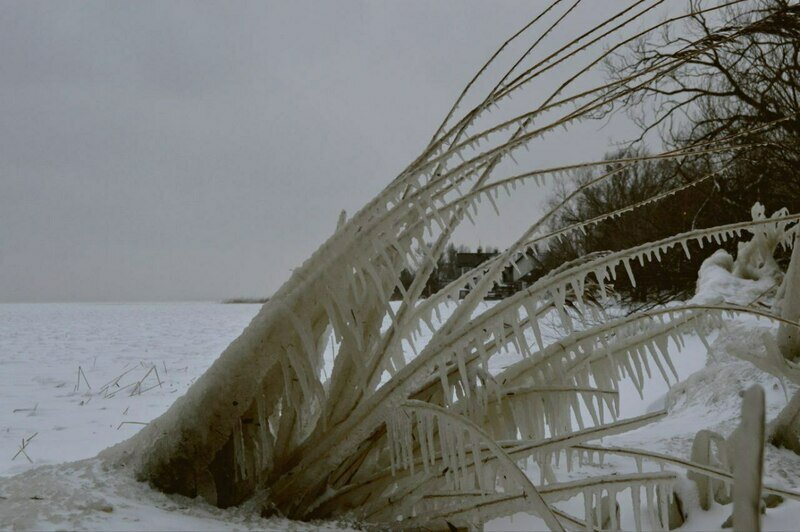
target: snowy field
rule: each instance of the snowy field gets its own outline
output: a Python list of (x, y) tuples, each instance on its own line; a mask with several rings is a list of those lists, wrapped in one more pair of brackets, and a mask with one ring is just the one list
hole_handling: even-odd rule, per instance
[[(195, 529), (305, 529), (303, 525), (279, 519), (262, 520), (240, 510), (224, 511), (180, 497), (168, 497), (137, 484), (131, 484), (104, 474), (94, 461), (30, 471), (38, 467), (88, 459), (107, 447), (125, 439), (168, 408), (242, 330), (257, 311), (259, 305), (227, 305), (211, 303), (173, 303), (167, 304), (0, 304), (0, 477), (28, 473), (14, 479), (0, 480), (0, 528)], [(748, 364), (730, 359), (724, 352), (742, 348), (754, 353), (760, 348), (751, 331), (767, 325), (746, 321), (722, 332), (714, 349), (716, 362), (707, 363), (707, 352), (698, 338), (688, 336), (685, 350), (673, 356), (682, 381), (667, 398), (669, 387), (658, 375), (648, 382), (642, 399), (631, 385), (621, 389), (621, 416), (629, 417), (668, 407), (671, 414), (664, 420), (640, 430), (605, 439), (603, 445), (626, 445), (688, 458), (694, 434), (705, 427), (727, 435), (738, 423), (740, 391), (759, 381), (767, 391), (768, 419), (775, 416), (785, 402), (785, 394), (775, 378), (761, 373)], [(768, 446), (765, 455), (765, 483), (800, 491), (800, 458), (791, 453)], [(690, 516), (683, 530), (717, 530), (731, 512), (731, 506), (715, 506), (707, 513), (694, 508), (688, 500)], [(765, 529), (791, 530), (800, 516), (800, 505), (792, 500), (766, 512)], [(488, 530), (528, 530), (542, 528), (539, 520), (520, 513), (512, 519), (495, 520), (487, 525)], [(595, 466), (599, 475), (634, 471), (632, 459), (609, 459)], [(557, 506), (581, 516), (583, 505), (576, 499)], [(511, 362), (514, 358), (507, 354), (496, 357), (494, 370)], [(634, 529), (632, 515), (622, 512), (623, 528)], [(559, 480), (570, 479), (570, 472), (558, 470)], [(98, 485), (108, 487), (103, 493), (92, 493)], [(317, 526), (344, 527), (334, 523)]]
[[(147, 422), (167, 409), (243, 329), (258, 310), (259, 305), (227, 305), (208, 303), (182, 303), (178, 304), (0, 304), (0, 475), (13, 475), (36, 465), (73, 461), (93, 456), (103, 449), (127, 438)], [(37, 433), (25, 448), (34, 465), (21, 455), (12, 460), (23, 438), (29, 438)]]

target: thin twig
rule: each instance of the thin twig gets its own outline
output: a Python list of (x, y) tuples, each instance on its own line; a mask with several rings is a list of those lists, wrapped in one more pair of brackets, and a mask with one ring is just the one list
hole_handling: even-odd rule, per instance
[(27, 438), (22, 438), (20, 447), (17, 453), (12, 457), (12, 461), (16, 459), (20, 454), (24, 455), (27, 460), (31, 463), (34, 461), (30, 457), (25, 450), (30, 441), (38, 435), (38, 431), (31, 436)]

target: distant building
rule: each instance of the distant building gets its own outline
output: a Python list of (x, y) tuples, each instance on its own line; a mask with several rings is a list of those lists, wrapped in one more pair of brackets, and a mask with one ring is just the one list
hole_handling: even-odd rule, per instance
[[(537, 279), (536, 263), (530, 255), (520, 252), (514, 259), (513, 264), (505, 267), (500, 282), (495, 284), (492, 289), (487, 295), (485, 299), (503, 299), (531, 285)], [(499, 254), (497, 252), (483, 253), (459, 252), (456, 256), (456, 275), (461, 276)], [(459, 295), (462, 299), (470, 291), (466, 288), (461, 290)], [(455, 279), (447, 279), (448, 283)]]
[[(449, 256), (449, 260), (440, 263), (436, 271), (431, 277), (423, 292), (423, 298), (428, 296), (500, 254), (496, 251), (484, 252), (456, 252)], [(536, 268), (537, 264), (529, 254), (519, 253), (515, 256), (513, 264), (504, 268), (500, 281), (495, 284), (485, 298), (491, 300), (504, 299), (529, 286), (537, 279), (540, 272)], [(459, 298), (465, 297), (477, 280), (477, 276), (473, 279), (464, 283), (470, 286), (460, 289)], [(403, 271), (406, 277), (402, 280), (405, 287), (410, 286), (413, 277), (411, 273)], [(399, 291), (395, 290), (392, 298), (397, 299), (403, 298)]]
[(479, 252), (458, 252), (456, 255), (456, 267), (459, 276), (464, 274), (470, 270), (473, 269), (493, 257), (499, 254), (496, 252), (485, 253)]
[[(455, 278), (448, 280), (448, 282), (467, 273), (498, 254), (497, 252), (491, 252), (487, 253), (479, 252), (458, 252), (455, 257)], [(469, 291), (468, 289), (462, 288), (459, 293), (459, 298), (464, 298)]]

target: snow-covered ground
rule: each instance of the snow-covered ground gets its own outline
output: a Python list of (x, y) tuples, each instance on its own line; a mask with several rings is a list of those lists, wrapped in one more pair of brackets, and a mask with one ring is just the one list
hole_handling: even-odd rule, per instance
[[(93, 456), (103, 449), (127, 438), (147, 422), (167, 409), (242, 330), (258, 310), (259, 305), (228, 305), (208, 303), (168, 304), (0, 304), (0, 475), (13, 475), (37, 465), (72, 461)], [(29, 438), (36, 435), (25, 448), (34, 465), (22, 455), (12, 460), (23, 438)]]
[[(80, 304), (0, 305), (0, 476), (24, 475), (0, 481), (0, 528), (187, 529), (303, 529), (303, 525), (279, 519), (262, 520), (245, 510), (224, 511), (180, 497), (167, 497), (138, 484), (105, 474), (93, 460), (66, 466), (53, 465), (90, 458), (103, 449), (125, 439), (150, 420), (162, 413), (210, 364), (256, 313), (258, 305), (225, 305), (212, 303), (170, 304)], [(688, 379), (667, 396), (669, 386), (656, 376), (645, 387), (644, 399), (628, 384), (621, 391), (621, 417), (635, 416), (668, 405), (670, 416), (641, 430), (606, 439), (604, 445), (626, 445), (688, 458), (694, 434), (703, 427), (727, 434), (736, 426), (739, 414), (739, 392), (757, 381), (767, 390), (768, 418), (774, 417), (786, 401), (777, 380), (725, 355), (726, 350), (745, 349), (755, 353), (760, 348), (753, 327), (768, 327), (746, 320), (721, 333), (715, 348), (716, 360), (708, 365), (705, 348), (697, 337), (687, 337), (687, 347), (673, 358), (681, 379)], [(800, 456), (768, 446), (765, 457), (766, 483), (794, 490), (800, 489)], [(710, 512), (693, 511), (689, 500), (690, 515), (684, 530), (717, 530), (730, 513), (731, 506), (714, 506)], [(793, 529), (800, 515), (800, 504), (789, 500), (764, 516), (765, 529), (778, 530)], [(522, 514), (488, 523), (487, 530), (528, 530), (542, 528), (538, 519)], [(596, 471), (602, 475), (635, 470), (633, 459), (607, 459)], [(510, 355), (499, 355), (494, 363), (496, 369), (513, 361)], [(577, 498), (560, 507), (582, 514)], [(623, 511), (622, 524), (627, 529), (633, 528), (632, 516)], [(557, 471), (559, 477), (568, 478), (566, 471)]]

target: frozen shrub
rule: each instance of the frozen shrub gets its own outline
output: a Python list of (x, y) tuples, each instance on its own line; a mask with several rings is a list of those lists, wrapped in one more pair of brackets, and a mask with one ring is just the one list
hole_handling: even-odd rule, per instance
[[(581, 86), (614, 50), (682, 19), (681, 15), (638, 29), (651, 7), (625, 8), (537, 57), (556, 26), (569, 19), (574, 9), (556, 0), (503, 44), (468, 84), (419, 156), (353, 217), (341, 216), (336, 232), (299, 267), (201, 378), (165, 413), (129, 440), (103, 454), (110, 466), (124, 468), (163, 491), (203, 497), (221, 507), (248, 502), (263, 513), (305, 520), (345, 517), (384, 527), (476, 527), (489, 518), (524, 511), (538, 515), (550, 529), (615, 524), (618, 502), (630, 499), (637, 528), (668, 524), (674, 471), (597, 476), (587, 472), (580, 480), (560, 481), (553, 467), (563, 459), (571, 467), (612, 454), (695, 468), (692, 464), (646, 451), (587, 445), (589, 441), (641, 427), (666, 415), (665, 411), (619, 420), (619, 381), (629, 378), (641, 393), (647, 375), (656, 374), (671, 382), (678, 378), (669, 353), (689, 333), (706, 333), (730, 313), (753, 312), (743, 306), (694, 304), (644, 311), (609, 320), (602, 311), (615, 279), (624, 275), (635, 285), (631, 263), (657, 263), (666, 251), (738, 238), (745, 231), (765, 231), (800, 218), (790, 215), (694, 230), (620, 251), (594, 254), (564, 265), (490, 308), (478, 305), (520, 254), (535, 255), (557, 239), (670, 196), (709, 178), (702, 178), (551, 233), (547, 223), (569, 200), (641, 160), (588, 161), (512, 174), (512, 162), (530, 144), (608, 108), (707, 49), (714, 41), (687, 42), (669, 61), (638, 71), (624, 81)], [(609, 169), (573, 192), (529, 225), (508, 248), (424, 299), (421, 293), (455, 229), (484, 203), (499, 211), (498, 197), (592, 165)], [(740, 149), (748, 135), (739, 134), (646, 157), (658, 159), (682, 159)], [(560, 64), (570, 68), (554, 91), (537, 91), (539, 78)], [(558, 510), (552, 503), (581, 496), (586, 510), (579, 517)], [(489, 371), (489, 361), (500, 353), (513, 355), (515, 361), (499, 373)], [(524, 112), (509, 105), (512, 96), (538, 96)], [(518, 465), (529, 461), (542, 475), (536, 485)], [(558, 338), (541, 334), (545, 322), (557, 322)], [(323, 372), (325, 348), (334, 352), (332, 372)], [(409, 287), (401, 280), (403, 270), (417, 272)], [(735, 38), (735, 29), (720, 28), (719, 39)], [(397, 306), (389, 302), (395, 289), (404, 296)], [(431, 338), (419, 345), (423, 329)], [(500, 67), (499, 80), (488, 75)]]

